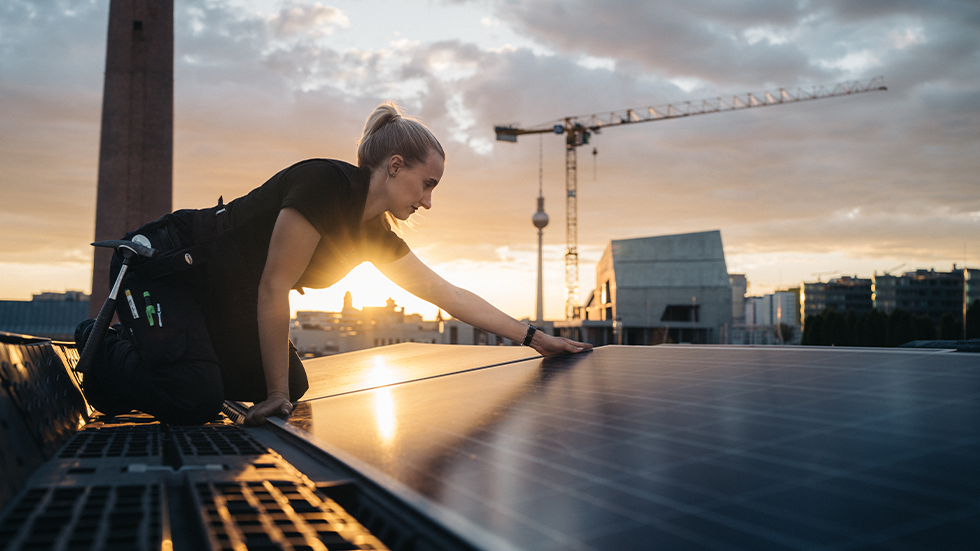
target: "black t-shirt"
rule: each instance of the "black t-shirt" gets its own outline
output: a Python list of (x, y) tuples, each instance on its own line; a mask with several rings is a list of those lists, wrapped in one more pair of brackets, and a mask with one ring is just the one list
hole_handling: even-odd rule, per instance
[[(409, 252), (408, 246), (377, 217), (361, 224), (367, 194), (369, 173), (342, 161), (315, 159), (298, 163), (278, 173), (250, 193), (227, 204), (200, 211), (184, 211), (194, 229), (194, 240), (206, 247), (208, 260), (203, 271), (206, 282), (201, 303), (214, 351), (219, 361), (226, 399), (260, 401), (267, 396), (258, 335), (257, 312), (258, 287), (268, 254), (272, 232), (280, 210), (285, 207), (295, 208), (318, 230), (321, 239), (305, 271), (294, 288), (327, 288), (343, 278), (352, 269), (365, 260), (380, 264), (396, 260)], [(290, 364), (290, 391), (294, 400), (305, 390), (306, 380), (301, 366)]]
[(322, 159), (311, 159), (296, 164), (281, 171), (247, 195), (229, 203), (225, 208), (232, 222), (228, 234), (234, 241), (249, 271), (248, 278), (257, 283), (264, 268), (273, 229), (280, 210), (285, 207), (293, 208), (302, 214), (321, 235), (321, 239), (307, 268), (295, 288), (326, 288), (340, 280), (352, 269), (364, 261), (382, 264), (399, 259), (410, 251), (406, 243), (386, 226), (380, 216), (361, 223), (368, 189), (369, 172), (341, 161)]

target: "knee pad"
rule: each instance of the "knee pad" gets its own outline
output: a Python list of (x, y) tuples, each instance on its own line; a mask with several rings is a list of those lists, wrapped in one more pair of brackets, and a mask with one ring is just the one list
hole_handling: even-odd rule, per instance
[(162, 422), (171, 425), (200, 425), (218, 419), (224, 401), (220, 392), (205, 396), (200, 396), (195, 400), (188, 400), (152, 413), (152, 415)]
[(153, 405), (154, 411), (146, 411), (167, 424), (202, 424), (216, 419), (220, 413), (224, 400), (223, 386), (217, 364), (209, 362), (185, 362), (169, 366), (169, 373), (156, 372), (154, 377), (156, 398)]
[(128, 402), (125, 397), (121, 395), (103, 380), (104, 375), (98, 367), (94, 367), (83, 376), (83, 394), (88, 404), (101, 413), (110, 416), (126, 413), (134, 409)]

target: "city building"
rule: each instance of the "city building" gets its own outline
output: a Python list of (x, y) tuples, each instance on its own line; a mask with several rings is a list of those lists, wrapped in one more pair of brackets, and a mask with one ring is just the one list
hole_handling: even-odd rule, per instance
[[(441, 320), (441, 339), (437, 342), (441, 344), (466, 345), (513, 346), (520, 346), (523, 341), (514, 341), (482, 330), (455, 319), (451, 318), (447, 320)], [(537, 329), (548, 334), (554, 334), (554, 322), (546, 321), (539, 322), (524, 318), (521, 322), (535, 325)]]
[(0, 301), (0, 331), (48, 338), (58, 341), (73, 341), (75, 328), (82, 321), (88, 318), (90, 296), (80, 291), (68, 291), (64, 293), (42, 292), (33, 296), (31, 301)]
[(608, 344), (713, 343), (725, 342), (733, 313), (732, 290), (725, 260), (720, 231), (713, 231), (610, 241), (597, 266), (596, 287), (585, 301), (583, 318), (555, 322), (555, 330), (563, 336), (586, 341), (598, 345)]
[[(435, 321), (425, 321), (420, 314), (405, 314), (404, 309), (397, 307), (393, 299), (389, 298), (384, 307), (365, 307), (358, 310), (352, 306), (352, 295), (348, 292), (345, 296), (342, 312), (298, 311), (292, 321), (289, 333), (291, 341), (302, 357), (317, 357), (403, 343), (415, 343), (505, 346), (512, 346), (522, 344), (489, 333), (452, 318), (444, 319), (440, 311)], [(551, 322), (544, 322), (539, 328), (550, 333), (554, 330)]]
[[(793, 295), (793, 305), (790, 309), (787, 302), (787, 308), (783, 310), (782, 323), (800, 326), (803, 322), (803, 314), (802, 291), (801, 287), (795, 287), (776, 292), (780, 293), (788, 293)], [(793, 314), (791, 319), (785, 312), (790, 312)]]
[(732, 324), (741, 324), (745, 323), (745, 302), (748, 285), (747, 277), (743, 274), (729, 274), (729, 280), (732, 290)]
[(792, 325), (798, 325), (799, 317), (797, 313), (799, 309), (797, 295), (790, 291), (777, 291), (777, 292), (759, 297), (746, 297), (745, 306), (745, 324), (750, 325), (773, 325), (777, 324)]
[(440, 329), (441, 320), (427, 322), (418, 314), (405, 315), (404, 308), (397, 307), (393, 299), (389, 298), (384, 307), (365, 307), (359, 310), (352, 307), (352, 296), (349, 291), (345, 296), (342, 312), (298, 311), (290, 327), (290, 338), (301, 356), (310, 357), (322, 356), (405, 342), (438, 343), (443, 341)]
[(799, 344), (802, 333), (799, 319), (800, 313), (798, 289), (791, 289), (761, 296), (745, 297), (743, 304), (744, 318), (742, 323), (733, 323), (729, 333), (729, 343), (750, 345), (769, 344)]
[(906, 272), (901, 276), (886, 275), (875, 275), (873, 285), (873, 302), (875, 308), (885, 313), (890, 313), (897, 308), (908, 311), (914, 316), (925, 315), (938, 325), (944, 314), (951, 313), (955, 316), (963, 316), (966, 309), (974, 300), (980, 300), (980, 270), (972, 268), (957, 268), (955, 264), (950, 272), (940, 272), (922, 269)]
[(844, 276), (826, 282), (808, 283), (803, 283), (803, 292), (799, 299), (803, 304), (803, 319), (812, 315), (818, 315), (825, 310), (833, 310), (845, 314), (852, 310), (858, 314), (868, 313), (874, 306), (872, 295), (872, 279)]

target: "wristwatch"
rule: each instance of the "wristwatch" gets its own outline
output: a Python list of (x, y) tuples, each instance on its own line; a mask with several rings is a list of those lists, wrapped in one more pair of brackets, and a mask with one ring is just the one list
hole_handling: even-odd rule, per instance
[(529, 324), (527, 332), (525, 337), (522, 343), (523, 346), (530, 346), (533, 336), (537, 329), (535, 326)]

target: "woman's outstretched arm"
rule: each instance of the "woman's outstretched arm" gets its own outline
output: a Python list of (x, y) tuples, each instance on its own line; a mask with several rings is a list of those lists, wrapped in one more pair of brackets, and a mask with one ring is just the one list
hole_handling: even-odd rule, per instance
[(291, 411), (288, 383), (289, 364), (288, 360), (289, 292), (305, 271), (320, 239), (318, 231), (296, 210), (288, 207), (281, 209), (273, 230), (268, 255), (258, 290), (258, 312), (257, 316), (261, 354), (267, 389), (267, 399), (251, 407), (245, 418), (246, 424), (260, 425), (270, 415), (288, 415)]
[[(528, 330), (528, 326), (507, 315), (474, 293), (450, 284), (418, 259), (413, 253), (410, 252), (402, 258), (393, 262), (377, 266), (380, 271), (393, 282), (418, 297), (440, 307), (454, 317), (468, 324), (519, 343), (523, 341)], [(566, 353), (574, 353), (591, 349), (593, 345), (559, 337), (555, 337), (540, 331), (534, 333), (530, 346), (543, 355), (547, 356)]]

